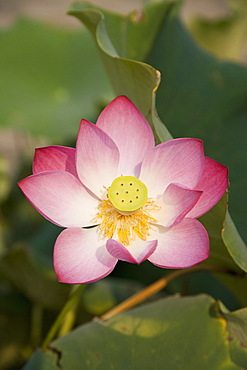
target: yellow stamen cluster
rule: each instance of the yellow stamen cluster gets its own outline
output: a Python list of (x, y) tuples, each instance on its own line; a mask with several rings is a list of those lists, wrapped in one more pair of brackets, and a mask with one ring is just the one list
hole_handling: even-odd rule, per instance
[(151, 224), (156, 222), (155, 218), (152, 217), (147, 211), (153, 211), (158, 209), (158, 208), (153, 201), (148, 199), (144, 206), (134, 212), (130, 214), (122, 214), (114, 207), (109, 199), (106, 199), (101, 201), (98, 207), (98, 212), (96, 216), (96, 221), (100, 220), (99, 228), (102, 235), (107, 238), (115, 238), (122, 244), (126, 246), (130, 245), (131, 240), (135, 240), (137, 234), (142, 240), (146, 240), (149, 233), (149, 229), (151, 228)]

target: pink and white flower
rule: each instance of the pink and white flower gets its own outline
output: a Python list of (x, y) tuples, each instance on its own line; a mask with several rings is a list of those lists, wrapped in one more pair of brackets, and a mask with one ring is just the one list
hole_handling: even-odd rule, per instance
[(158, 266), (166, 268), (186, 268), (205, 260), (209, 255), (209, 241), (207, 232), (197, 218), (207, 212), (220, 200), (228, 185), (228, 172), (226, 167), (211, 159), (204, 156), (203, 144), (201, 140), (189, 138), (171, 140), (155, 146), (153, 133), (146, 119), (128, 98), (121, 96), (114, 100), (103, 110), (98, 119), (96, 125), (85, 120), (81, 121), (76, 148), (53, 146), (36, 149), (33, 165), (33, 174), (18, 183), (27, 198), (40, 213), (51, 222), (65, 228), (57, 238), (54, 250), (54, 267), (59, 281), (67, 283), (83, 283), (96, 281), (108, 275), (114, 268), (118, 260), (139, 264), (146, 260)]

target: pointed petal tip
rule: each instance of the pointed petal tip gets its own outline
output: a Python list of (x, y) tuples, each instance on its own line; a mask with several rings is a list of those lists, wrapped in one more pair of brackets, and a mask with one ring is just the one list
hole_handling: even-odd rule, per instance
[(54, 146), (43, 147), (35, 149), (34, 158), (33, 162), (32, 169), (33, 174), (37, 174), (41, 172), (58, 170), (63, 171), (69, 172), (77, 178), (77, 174), (75, 166), (75, 148), (54, 145)]
[(194, 190), (200, 190), (204, 192), (201, 197), (190, 212), (188, 213), (187, 217), (196, 218), (200, 217), (204, 214), (208, 212), (211, 208), (215, 206), (224, 194), (229, 186), (228, 173), (228, 169), (227, 167), (212, 159), (205, 156), (205, 164), (203, 172), (201, 178), (199, 182), (196, 186)]
[(157, 246), (158, 241), (156, 240), (148, 241), (144, 241), (138, 238), (138, 240), (132, 241), (130, 245), (126, 247), (117, 241), (113, 239), (109, 239), (106, 244), (106, 248), (111, 255), (119, 260), (127, 262), (136, 264), (140, 264), (146, 260), (155, 250)]
[(99, 127), (111, 137), (116, 144), (120, 152), (120, 157), (119, 172), (126, 175), (134, 175), (138, 177), (139, 173), (139, 168), (137, 167), (142, 161), (145, 156), (154, 146), (154, 136), (150, 126), (143, 114), (140, 111), (126, 96), (119, 96), (109, 103), (101, 113), (97, 119), (96, 126)]

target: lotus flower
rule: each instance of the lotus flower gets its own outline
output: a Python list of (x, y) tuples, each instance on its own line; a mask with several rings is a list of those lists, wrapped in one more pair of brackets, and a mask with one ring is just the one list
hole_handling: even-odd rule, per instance
[(110, 274), (119, 260), (139, 264), (146, 260), (160, 267), (172, 269), (189, 267), (209, 258), (209, 240), (207, 232), (197, 218), (207, 212), (220, 200), (228, 185), (228, 172), (226, 167), (211, 159), (204, 156), (203, 142), (199, 139), (189, 138), (174, 139), (155, 146), (153, 133), (146, 119), (127, 97), (121, 96), (115, 99), (103, 110), (98, 119), (96, 125), (86, 120), (81, 121), (76, 148), (57, 146), (44, 147), (36, 150), (33, 165), (33, 174), (19, 182), (19, 186), (32, 205), (47, 219), (55, 224), (65, 228), (57, 238), (54, 249), (54, 267), (59, 281), (66, 283), (83, 283), (96, 281)]

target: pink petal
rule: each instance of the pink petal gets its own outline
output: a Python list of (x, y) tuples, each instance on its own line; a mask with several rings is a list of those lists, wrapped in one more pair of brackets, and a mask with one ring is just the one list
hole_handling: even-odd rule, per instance
[(201, 140), (188, 138), (184, 138), (182, 139), (174, 139), (158, 145), (146, 156), (142, 164), (140, 176), (139, 179), (145, 183), (149, 190), (149, 196), (155, 199), (162, 196), (167, 186), (171, 183), (175, 183), (191, 189), (195, 187), (201, 177), (204, 166), (204, 157), (203, 144)]
[(140, 169), (140, 164), (150, 149), (154, 147), (154, 137), (151, 129), (147, 121), (141, 113), (131, 101), (126, 96), (119, 96), (114, 100), (103, 110), (98, 119), (96, 125), (105, 131), (114, 141), (119, 148), (120, 154), (119, 175), (133, 175), (138, 177)]
[(201, 197), (192, 210), (188, 213), (187, 217), (195, 218), (199, 217), (209, 211), (221, 198), (225, 192), (228, 186), (228, 168), (224, 166), (210, 158), (205, 157), (205, 165), (203, 173), (201, 178), (198, 184), (196, 185), (195, 190), (204, 191)]
[(77, 178), (74, 177), (71, 173), (63, 171), (48, 171), (33, 175), (22, 180), (18, 184), (19, 186), (29, 201), (45, 218), (58, 225), (64, 227), (74, 227), (89, 226), (95, 224), (93, 220), (97, 212), (98, 200), (89, 194)]
[(74, 148), (58, 146), (50, 146), (36, 149), (35, 152), (33, 164), (33, 173), (36, 174), (45, 171), (52, 171), (57, 170), (70, 172), (72, 174), (77, 177), (77, 173), (75, 163), (75, 152), (76, 152)]
[(117, 259), (111, 256), (107, 251), (103, 242), (99, 240), (96, 228), (89, 229), (73, 228), (65, 229), (58, 237), (55, 244), (54, 253), (54, 268), (60, 282), (73, 284), (94, 282), (110, 274), (117, 262)]
[(157, 245), (157, 240), (148, 241), (144, 241), (138, 238), (138, 240), (132, 241), (130, 246), (125, 247), (120, 243), (113, 239), (109, 239), (106, 244), (106, 247), (109, 253), (114, 257), (120, 260), (128, 262), (133, 263), (139, 264), (146, 260), (155, 250)]
[(157, 212), (153, 212), (153, 216), (157, 221), (158, 224), (166, 227), (170, 227), (175, 225), (181, 222), (186, 215), (193, 207), (201, 196), (202, 192), (198, 191), (190, 190), (183, 188), (175, 184), (170, 184), (166, 189), (160, 202), (156, 203), (161, 206), (160, 210)]
[(186, 268), (194, 265), (208, 258), (209, 256), (209, 240), (207, 232), (201, 223), (194, 219), (185, 218), (181, 223), (170, 228), (165, 228), (161, 226), (157, 226), (157, 232), (151, 231), (151, 236), (158, 238), (158, 246), (152, 255), (148, 258), (150, 262), (160, 267), (167, 268)]
[(117, 171), (119, 160), (119, 152), (117, 147), (110, 137), (99, 128), (93, 124), (85, 120), (82, 119), (76, 146), (76, 157), (77, 169), (79, 177), (85, 186), (89, 188), (93, 192), (101, 198), (105, 192), (104, 186), (109, 187), (114, 179), (117, 175)]

